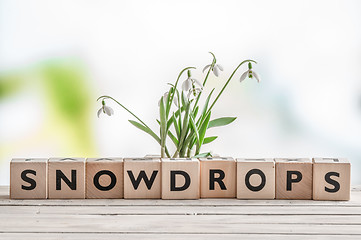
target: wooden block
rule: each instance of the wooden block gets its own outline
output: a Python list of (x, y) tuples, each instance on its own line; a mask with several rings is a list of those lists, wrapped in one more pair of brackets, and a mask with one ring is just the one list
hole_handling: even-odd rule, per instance
[(275, 199), (275, 164), (273, 159), (269, 158), (265, 158), (261, 159), (237, 159), (237, 199)]
[(200, 158), (201, 177), (200, 182), (201, 180), (201, 198), (235, 198), (236, 194), (236, 161), (232, 158), (227, 158), (218, 157), (216, 158)]
[(313, 200), (350, 200), (350, 184), (351, 166), (348, 160), (344, 158), (313, 158)]
[(73, 199), (78, 198), (82, 199), (85, 198), (85, 158), (50, 158), (48, 164), (48, 189), (49, 199)]
[(124, 161), (124, 198), (136, 198), (157, 199), (161, 199), (161, 162), (160, 158), (126, 158)]
[(47, 199), (47, 165), (48, 159), (42, 158), (17, 158), (11, 160), (10, 165), (10, 199)]
[(118, 198), (123, 198), (123, 158), (87, 158), (85, 167), (86, 171), (86, 198), (101, 198), (105, 199)]
[(305, 158), (290, 159), (286, 158), (275, 158), (276, 168), (276, 199), (312, 199), (312, 163), (311, 159)]
[(200, 195), (200, 164), (198, 159), (188, 158), (172, 158), (168, 159), (162, 159), (162, 199), (199, 199)]

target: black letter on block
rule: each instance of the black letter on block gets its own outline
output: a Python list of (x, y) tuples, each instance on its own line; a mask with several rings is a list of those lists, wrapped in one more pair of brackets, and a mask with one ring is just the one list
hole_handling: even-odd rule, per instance
[[(292, 183), (296, 183), (301, 181), (302, 180), (302, 176), (301, 172), (297, 171), (287, 171), (287, 191), (291, 191), (292, 189)], [(293, 174), (297, 176), (296, 177), (294, 180), (292, 177)]]
[[(170, 191), (182, 191), (187, 189), (190, 185), (191, 181), (190, 177), (186, 172), (182, 171), (171, 171), (170, 174), (171, 174)], [(182, 175), (185, 179), (185, 182), (183, 186), (181, 187), (176, 187), (176, 174)]]
[(61, 170), (56, 170), (56, 190), (61, 190), (61, 180), (62, 178), (67, 185), (68, 185), (71, 190), (76, 190), (76, 170), (71, 170), (71, 183), (69, 180), (64, 174)]
[(22, 185), (21, 188), (24, 190), (31, 190), (35, 189), (36, 185), (36, 181), (33, 179), (26, 176), (28, 173), (31, 174), (35, 175), (36, 177), (36, 171), (32, 170), (24, 170), (21, 174), (21, 179), (28, 183), (30, 183), (30, 186), (26, 186)]
[[(245, 183), (248, 189), (254, 192), (255, 192), (259, 191), (263, 189), (266, 183), (266, 177), (264, 173), (259, 169), (253, 169), (248, 172), (247, 173), (245, 177)], [(249, 181), (250, 177), (254, 174), (258, 174), (261, 178), (261, 184), (260, 182), (259, 186), (252, 186)]]
[[(210, 180), (209, 184), (210, 184), (209, 188), (210, 190), (214, 190), (215, 188), (215, 182), (217, 182), (222, 190), (227, 190), (227, 189), (223, 181), (222, 180), (224, 179), (225, 175), (224, 171), (223, 171), (219, 169), (214, 169), (216, 170), (211, 169), (210, 172)], [(218, 173), (219, 175), (219, 177), (217, 178), (215, 178), (215, 174)]]
[(334, 176), (339, 177), (339, 173), (335, 172), (328, 172), (325, 176), (325, 181), (330, 184), (334, 186), (334, 188), (332, 189), (325, 187), (325, 191), (327, 192), (334, 193), (338, 191), (339, 191), (340, 187), (339, 181), (338, 183), (336, 180), (331, 179), (331, 176)]
[[(94, 177), (93, 182), (96, 188), (102, 191), (108, 191), (112, 189), (116, 184), (116, 177), (113, 172), (112, 172), (108, 170), (104, 170), (97, 172), (95, 176)], [(107, 186), (101, 186), (99, 182), (99, 179), (101, 175), (105, 175), (104, 174), (109, 176), (111, 179), (111, 181), (109, 185)]]
[(134, 188), (136, 191), (139, 186), (142, 179), (143, 179), (145, 183), (148, 190), (150, 190), (154, 182), (158, 172), (158, 170), (153, 171), (150, 179), (149, 180), (144, 170), (141, 170), (136, 180), (132, 172), (133, 171), (128, 170), (127, 172)]

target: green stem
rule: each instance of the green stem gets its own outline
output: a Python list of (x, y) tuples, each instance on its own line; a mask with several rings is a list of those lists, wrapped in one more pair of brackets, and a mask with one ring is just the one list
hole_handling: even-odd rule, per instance
[(209, 113), (219, 98), (222, 94), (232, 78), (241, 65), (242, 65), (247, 62), (252, 62), (257, 63), (256, 61), (252, 60), (245, 60), (239, 64), (233, 72), (225, 84), (222, 89), (219, 93), (216, 98), (211, 105), (207, 112), (208, 113)]
[(146, 124), (138, 117), (123, 105), (120, 103), (115, 99), (109, 96), (103, 95), (105, 96), (100, 96), (97, 100), (97, 101), (104, 98), (110, 99), (117, 103), (118, 104), (124, 109), (128, 112), (133, 116), (140, 122), (145, 126), (149, 128), (150, 127), (146, 125), (148, 124)]
[[(119, 105), (134, 117), (141, 123), (146, 127), (150, 129), (148, 125), (145, 123), (138, 117), (132, 112), (127, 108), (115, 99), (110, 96), (104, 95), (102, 96), (101, 96), (96, 100), (99, 101), (101, 99), (110, 99), (117, 103)], [(165, 152), (168, 157), (170, 157), (169, 151), (168, 150), (166, 146), (165, 145), (164, 150)], [(159, 144), (161, 144), (160, 141)]]
[[(210, 53), (212, 54), (213, 58), (212, 63), (203, 82), (202, 84), (203, 86), (204, 87), (207, 81), (211, 70), (214, 66), (216, 62), (216, 60), (215, 56), (211, 51)], [(202, 93), (203, 92), (200, 92), (197, 97), (196, 100), (195, 104), (194, 105), (193, 112), (197, 105), (199, 100)]]
[(176, 82), (174, 86), (174, 90), (171, 95), (169, 101), (168, 105), (169, 104), (170, 104), (170, 106), (173, 101), (174, 95), (177, 88), (177, 85), (181, 76), (183, 73), (184, 72), (189, 69), (197, 69), (194, 67), (186, 67), (188, 68), (184, 68), (179, 74), (177, 78)]

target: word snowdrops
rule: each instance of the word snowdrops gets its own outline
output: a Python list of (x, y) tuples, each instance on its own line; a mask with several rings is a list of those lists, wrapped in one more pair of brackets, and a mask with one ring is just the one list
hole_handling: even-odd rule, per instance
[(12, 159), (10, 166), (10, 199), (79, 199), (90, 198), (165, 199), (233, 198), (244, 199), (303, 199), (326, 200), (350, 200), (350, 164), (346, 158), (302, 158), (290, 159), (286, 158), (264, 159), (203, 158), (164, 158), (150, 157), (146, 158), (66, 158)]

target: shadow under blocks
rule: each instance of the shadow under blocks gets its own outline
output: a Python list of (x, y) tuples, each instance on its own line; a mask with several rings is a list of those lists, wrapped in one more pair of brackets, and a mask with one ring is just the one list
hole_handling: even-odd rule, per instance
[(21, 158), (12, 159), (10, 163), (10, 199), (83, 199), (87, 198), (120, 199), (189, 199), (212, 198), (264, 199), (344, 200), (350, 200), (350, 162), (344, 158), (269, 158), (251, 159), (226, 157), (204, 158), (161, 158), (157, 156), (149, 156), (142, 158)]

